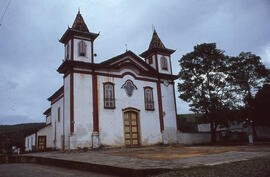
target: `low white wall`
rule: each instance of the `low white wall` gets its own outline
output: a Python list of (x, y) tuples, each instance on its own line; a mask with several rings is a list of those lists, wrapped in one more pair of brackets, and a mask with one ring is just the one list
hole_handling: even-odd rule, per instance
[(255, 127), (256, 131), (257, 138), (270, 138), (270, 128), (268, 127), (261, 126), (257, 126)]
[(180, 132), (178, 135), (178, 140), (179, 144), (185, 144), (189, 145), (194, 144), (207, 143), (211, 142), (211, 134), (209, 133), (186, 133)]

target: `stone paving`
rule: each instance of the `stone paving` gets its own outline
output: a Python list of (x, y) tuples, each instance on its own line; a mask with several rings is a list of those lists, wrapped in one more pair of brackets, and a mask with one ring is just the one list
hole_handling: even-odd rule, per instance
[[(241, 150), (235, 151), (225, 152), (216, 154), (200, 155), (193, 157), (187, 158), (183, 158), (168, 160), (158, 160), (142, 159), (133, 157), (116, 155), (111, 155), (107, 152), (126, 151), (133, 151), (139, 149), (117, 149), (103, 150), (83, 152), (48, 152), (38, 153), (24, 154), (24, 156), (44, 157), (47, 158), (66, 160), (78, 162), (84, 162), (92, 164), (106, 165), (109, 166), (125, 168), (134, 169), (177, 169), (186, 168), (205, 165), (208, 166), (239, 161), (268, 156), (270, 156), (270, 146), (261, 148), (257, 148), (250, 146), (250, 148), (246, 148)], [(148, 149), (154, 148), (160, 148), (158, 147), (148, 147)], [(138, 148), (141, 149), (147, 149), (147, 148)]]

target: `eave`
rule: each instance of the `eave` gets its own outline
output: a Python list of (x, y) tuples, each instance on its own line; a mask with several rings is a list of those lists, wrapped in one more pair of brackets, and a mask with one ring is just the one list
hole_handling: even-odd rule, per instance
[(165, 48), (151, 48), (153, 49), (149, 49), (139, 55), (144, 58), (145, 58), (149, 56), (150, 54), (155, 53), (160, 53), (158, 52), (170, 55), (174, 53), (176, 51), (171, 49)]
[(64, 93), (64, 86), (63, 86), (57, 90), (53, 95), (48, 98), (48, 101), (52, 101), (51, 102), (57, 98), (63, 93)]
[(47, 109), (43, 114), (47, 116), (51, 114), (51, 107)]
[(60, 42), (64, 44), (73, 36), (77, 35), (78, 36), (84, 37), (90, 39), (92, 41), (94, 41), (99, 35), (99, 33), (85, 32), (80, 31), (72, 29), (73, 28), (68, 28), (59, 41)]

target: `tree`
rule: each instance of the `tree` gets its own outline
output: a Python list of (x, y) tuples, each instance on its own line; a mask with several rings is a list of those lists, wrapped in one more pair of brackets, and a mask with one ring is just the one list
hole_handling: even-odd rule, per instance
[(259, 125), (270, 126), (270, 117), (269, 119), (270, 111), (269, 107), (270, 103), (270, 85), (268, 84), (266, 84), (256, 93), (254, 101), (254, 117), (253, 122), (254, 120), (255, 125)]
[(256, 138), (256, 134), (254, 121), (256, 118), (255, 109), (254, 94), (262, 87), (264, 83), (268, 82), (269, 78), (269, 72), (261, 61), (261, 58), (258, 56), (249, 52), (242, 52), (236, 57), (231, 57), (230, 60), (230, 74), (234, 78), (233, 83), (238, 86), (241, 94), (238, 95), (242, 97), (242, 98), (244, 106), (243, 110), (243, 114), (242, 118), (248, 122), (246, 123), (248, 123), (253, 126), (253, 134)]
[(261, 58), (258, 56), (249, 52), (242, 52), (236, 57), (231, 57), (230, 60), (230, 74), (235, 78), (234, 83), (239, 86), (244, 93), (244, 97), (249, 97), (253, 95), (252, 93), (256, 91), (263, 86), (263, 85), (269, 78), (269, 72), (261, 61)]
[(239, 106), (239, 97), (236, 96), (239, 89), (236, 89), (232, 84), (233, 79), (229, 73), (228, 69), (229, 61), (228, 57), (224, 56), (224, 51), (217, 49), (215, 43), (205, 44), (207, 43), (195, 46), (193, 51), (183, 56), (179, 61), (181, 68), (179, 75), (180, 82), (178, 85), (178, 90), (180, 94), (179, 98), (187, 102), (189, 102), (190, 110), (197, 113), (203, 113), (205, 118), (209, 120), (211, 124), (211, 132), (212, 142), (216, 142), (216, 131), (217, 125), (222, 124), (227, 124), (230, 112)]

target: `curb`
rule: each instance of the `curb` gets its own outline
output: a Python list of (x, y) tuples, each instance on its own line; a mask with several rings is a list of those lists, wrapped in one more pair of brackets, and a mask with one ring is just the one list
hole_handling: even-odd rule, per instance
[(165, 172), (172, 171), (169, 169), (158, 168), (152, 169), (137, 169), (118, 167), (106, 165), (98, 164), (83, 162), (66, 160), (50, 158), (42, 157), (22, 156), (23, 155), (19, 156), (10, 156), (8, 157), (8, 161), (5, 162), (8, 163), (34, 163), (44, 165), (54, 166), (59, 167), (79, 170), (88, 171), (105, 174), (119, 176), (139, 177), (138, 176), (142, 177), (146, 176), (157, 175)]

